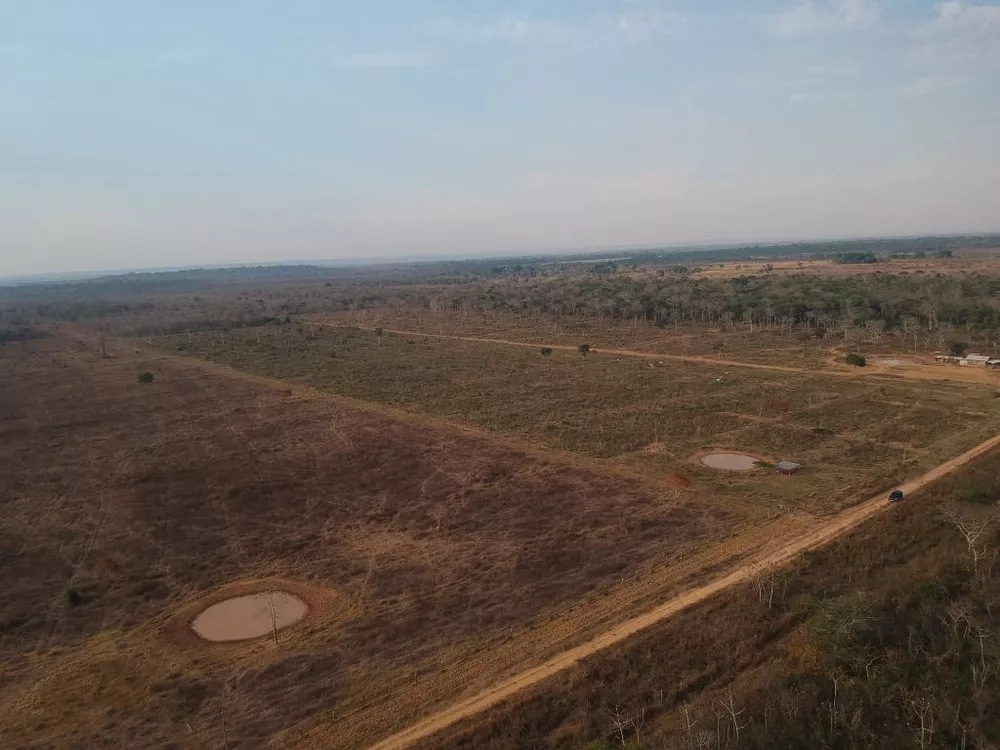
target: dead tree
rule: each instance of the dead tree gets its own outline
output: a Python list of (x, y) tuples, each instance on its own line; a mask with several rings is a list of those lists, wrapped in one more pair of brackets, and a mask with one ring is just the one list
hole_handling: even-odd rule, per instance
[(682, 709), (684, 714), (687, 732), (689, 747), (694, 750), (695, 746), (695, 739), (693, 730), (694, 728), (694, 722), (692, 719), (689, 704), (685, 700), (682, 704)]
[(273, 600), (273, 595), (269, 593), (268, 596), (268, 605), (272, 628), (272, 632), (275, 646), (278, 647), (278, 638), (277, 615)]
[(765, 570), (758, 575), (754, 581), (758, 596), (759, 602), (766, 603), (768, 610), (772, 610), (775, 596), (779, 589), (782, 590), (782, 599), (784, 595), (783, 589), (786, 584), (784, 578), (779, 572), (772, 570)]
[(928, 699), (922, 697), (909, 700), (909, 708), (914, 720), (920, 724), (915, 728), (917, 744), (921, 748), (925, 748), (930, 745), (934, 732), (932, 706)]
[(731, 689), (725, 701), (720, 703), (725, 715), (727, 714), (733, 726), (734, 735), (735, 739), (739, 740), (739, 732), (749, 726), (750, 721), (742, 722), (741, 717), (744, 712), (745, 714), (745, 709), (741, 709), (737, 710), (734, 697)]
[(966, 541), (969, 555), (972, 560), (974, 570), (978, 570), (978, 563), (985, 553), (985, 549), (981, 544), (981, 540), (993, 520), (992, 516), (978, 517), (963, 513), (957, 509), (953, 508), (946, 512), (946, 517), (955, 527)]
[(628, 731), (634, 727), (634, 720), (626, 713), (616, 706), (608, 710), (608, 714), (612, 721), (612, 725), (621, 745), (624, 746), (628, 743), (626, 738)]

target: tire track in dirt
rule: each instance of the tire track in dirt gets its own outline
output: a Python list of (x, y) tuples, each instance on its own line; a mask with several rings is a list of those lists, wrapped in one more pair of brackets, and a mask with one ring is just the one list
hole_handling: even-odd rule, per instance
[[(544, 662), (503, 680), (487, 690), (458, 702), (428, 717), (416, 724), (373, 745), (371, 750), (398, 750), (408, 747), (460, 721), (471, 717), (577, 664), (582, 660), (622, 641), (730, 587), (748, 580), (762, 569), (783, 565), (802, 553), (826, 544), (851, 530), (870, 518), (890, 508), (883, 493), (816, 525), (805, 533), (785, 542), (763, 554), (708, 583), (692, 588), (644, 613), (618, 624), (589, 640), (549, 658)], [(1000, 434), (923, 475), (900, 486), (908, 495), (958, 470), (971, 461), (1000, 446)], [(330, 747), (327, 743), (310, 745), (314, 747)]]

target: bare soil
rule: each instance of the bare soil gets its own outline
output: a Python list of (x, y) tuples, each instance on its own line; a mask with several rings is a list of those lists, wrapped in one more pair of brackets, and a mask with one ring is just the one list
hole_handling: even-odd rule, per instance
[(297, 623), (304, 618), (308, 610), (306, 603), (293, 595), (282, 591), (269, 591), (227, 599), (212, 605), (200, 613), (191, 623), (191, 627), (199, 637), (212, 642), (226, 642), (252, 639), (270, 635)]
[(760, 459), (747, 454), (733, 453), (711, 453), (700, 458), (700, 462), (704, 465), (716, 469), (730, 471), (750, 471), (756, 468), (756, 465)]

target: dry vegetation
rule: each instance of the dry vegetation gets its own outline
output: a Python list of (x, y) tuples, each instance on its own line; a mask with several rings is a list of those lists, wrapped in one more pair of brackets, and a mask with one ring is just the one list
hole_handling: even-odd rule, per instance
[[(934, 384), (884, 378), (853, 379), (822, 374), (775, 372), (683, 362), (557, 350), (544, 357), (538, 349), (422, 337), (360, 329), (293, 325), (241, 331), (188, 334), (158, 340), (163, 348), (227, 363), (236, 368), (484, 427), (492, 432), (575, 453), (661, 480), (678, 474), (694, 478), (704, 502), (766, 515), (790, 507), (826, 512), (935, 465), (993, 435), (1000, 405), (994, 390), (973, 384)], [(689, 460), (696, 451), (713, 447), (741, 449), (774, 459), (791, 458), (809, 468), (793, 482), (765, 471), (750, 475), (721, 474)]]
[[(765, 571), (751, 583), (726, 592), (561, 675), (558, 687), (545, 683), (518, 702), (504, 705), (439, 735), (428, 747), (497, 750), (513, 747), (588, 748), (599, 750), (621, 747), (672, 750), (744, 748), (991, 748), (1000, 736), (1000, 707), (996, 690), (1000, 653), (995, 605), (1000, 588), (1000, 569), (992, 562), (1000, 545), (996, 506), (1000, 496), (1000, 458), (996, 453), (979, 459), (968, 471), (929, 488), (826, 548), (807, 554), (788, 570)], [(992, 521), (975, 543), (981, 556), (977, 563), (954, 519)]]
[[(360, 271), (301, 268), (133, 277), (3, 293), (0, 314), (0, 748), (156, 747), (362, 747), (465, 695), (473, 694), (808, 529), (817, 518), (942, 463), (997, 432), (1000, 403), (994, 382), (927, 382), (853, 371), (839, 362), (845, 353), (924, 355), (959, 334), (968, 344), (996, 347), (993, 259), (917, 260), (908, 279), (856, 277), (857, 267), (753, 269), (754, 276), (677, 272), (661, 261), (619, 270), (544, 263), (495, 267), (482, 262)], [(989, 678), (965, 679), (977, 644), (936, 626), (953, 603), (992, 637), (993, 567), (961, 577), (966, 543), (939, 511), (942, 500), (958, 495), (977, 509), (995, 502), (995, 457), (795, 567), (694, 609), (575, 670), (562, 690), (553, 685), (438, 738), (439, 747), (571, 747), (614, 740), (651, 747), (877, 746), (859, 727), (893, 726), (889, 746), (900, 746), (930, 685), (914, 676), (922, 669), (962, 688), (931, 697), (940, 746), (958, 747), (957, 716), (969, 739), (997, 736)], [(186, 629), (190, 617), (224, 595), (285, 587), (313, 605), (310, 616), (278, 637), (228, 645), (203, 644)], [(833, 603), (848, 601), (860, 588), (869, 598), (874, 626), (843, 652), (812, 636)], [(806, 471), (791, 479), (765, 470), (732, 475), (702, 467), (691, 456), (715, 447), (804, 462)], [(730, 695), (741, 737), (722, 729)], [(443, 336), (535, 342), (525, 346), (439, 338)], [(982, 662), (999, 656), (1000, 632), (982, 650)], [(689, 733), (680, 709), (687, 700), (696, 724)], [(858, 659), (882, 650), (878, 671)], [(841, 305), (841, 288), (864, 304)], [(982, 550), (1000, 547), (992, 528)], [(817, 310), (801, 307), (818, 290)]]
[[(230, 740), (249, 748), (305, 719), (349, 712), (398, 684), (470, 651), (482, 650), (551, 609), (611, 585), (626, 570), (675, 555), (732, 520), (719, 511), (665, 498), (622, 476), (603, 476), (462, 432), (380, 414), (299, 389), (286, 389), (175, 360), (132, 354), (102, 360), (95, 345), (56, 337), (5, 347), (2, 359), (2, 567), (0, 639), (4, 668), (1, 723), (7, 746), (90, 747), (105, 743), (145, 746), (180, 740), (191, 746), (219, 746), (226, 717)], [(190, 649), (165, 636), (174, 609), (224, 583), (277, 576), (331, 588), (345, 603), (334, 627), (289, 630), (277, 652), (264, 645), (220, 651)], [(139, 383), (137, 373), (153, 372), (153, 383)], [(66, 600), (69, 589), (79, 598), (75, 607)]]

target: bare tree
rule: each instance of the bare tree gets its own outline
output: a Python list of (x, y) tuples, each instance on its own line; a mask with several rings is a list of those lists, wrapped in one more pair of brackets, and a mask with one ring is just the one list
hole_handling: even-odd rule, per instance
[(945, 516), (961, 534), (967, 543), (968, 553), (972, 560), (974, 569), (978, 568), (978, 563), (986, 551), (981, 541), (993, 519), (992, 515), (986, 516), (974, 516), (961, 511), (956, 508), (952, 508), (946, 512)]
[(608, 710), (608, 714), (612, 721), (612, 725), (622, 746), (626, 746), (626, 741), (627, 732), (634, 727), (634, 722), (633, 718), (629, 716), (627, 712), (623, 711), (617, 706)]
[(695, 739), (693, 731), (694, 725), (691, 714), (689, 704), (685, 700), (682, 704), (682, 709), (684, 714), (687, 731), (689, 746), (692, 750), (695, 748)]
[(772, 570), (765, 570), (758, 575), (754, 581), (760, 603), (766, 603), (769, 611), (773, 608), (775, 595), (780, 589), (784, 598), (784, 588), (787, 584), (784, 578), (779, 572)]
[(268, 601), (268, 605), (272, 628), (272, 632), (275, 646), (278, 647), (278, 638), (277, 615), (273, 600), (273, 595), (269, 592), (267, 597)]
[(920, 748), (927, 748), (930, 744), (934, 733), (933, 722), (933, 715), (931, 702), (925, 697), (911, 699), (909, 702), (909, 709), (912, 716), (919, 725), (915, 730), (917, 743)]
[(632, 719), (632, 726), (635, 732), (635, 744), (641, 747), (641, 738), (640, 733), (645, 722), (646, 707), (643, 705)]
[(732, 723), (734, 733), (734, 737), (738, 740), (740, 731), (748, 726), (750, 722), (749, 719), (742, 723), (741, 716), (745, 713), (745, 709), (741, 709), (737, 710), (733, 693), (731, 689), (725, 701), (720, 703), (721, 707)]

